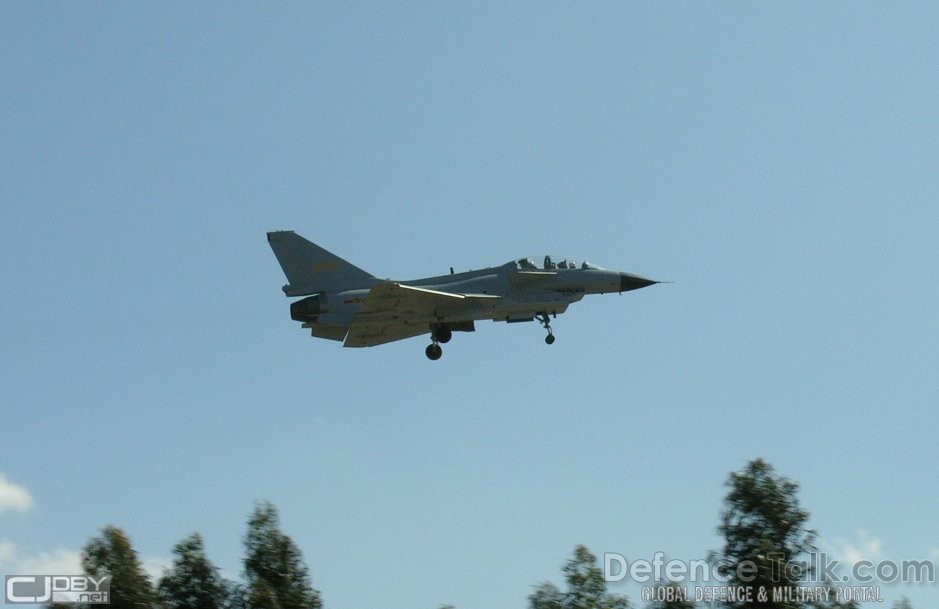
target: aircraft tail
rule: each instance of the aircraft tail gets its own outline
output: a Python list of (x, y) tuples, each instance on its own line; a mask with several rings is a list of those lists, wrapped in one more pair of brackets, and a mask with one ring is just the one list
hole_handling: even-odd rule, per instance
[(287, 296), (301, 296), (314, 294), (326, 291), (351, 289), (369, 287), (375, 278), (370, 274), (291, 231), (277, 231), (266, 233), (269, 243), (289, 282), (282, 288)]

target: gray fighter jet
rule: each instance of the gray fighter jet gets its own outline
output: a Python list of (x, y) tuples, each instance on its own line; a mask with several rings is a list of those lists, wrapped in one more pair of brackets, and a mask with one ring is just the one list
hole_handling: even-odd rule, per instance
[(544, 341), (550, 345), (555, 339), (549, 320), (588, 294), (619, 293), (645, 287), (659, 282), (636, 275), (603, 269), (584, 261), (548, 256), (538, 260), (524, 258), (495, 267), (472, 271), (446, 275), (406, 281), (381, 280), (291, 231), (267, 232), (268, 240), (289, 282), (282, 288), (287, 297), (305, 297), (290, 304), (291, 318), (311, 330), (313, 336), (343, 342), (344, 347), (369, 347), (428, 333), (432, 342), (426, 349), (426, 357), (436, 361), (443, 354), (439, 343), (447, 343), (455, 331), (474, 332), (476, 320), (515, 322), (539, 321), (548, 333)]

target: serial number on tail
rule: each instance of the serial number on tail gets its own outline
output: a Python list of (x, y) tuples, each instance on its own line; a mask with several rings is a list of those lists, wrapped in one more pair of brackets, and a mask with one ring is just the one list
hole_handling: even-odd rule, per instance
[(337, 261), (330, 261), (328, 262), (313, 262), (311, 266), (313, 272), (321, 273), (326, 272), (333, 272), (339, 270), (341, 267), (341, 263)]

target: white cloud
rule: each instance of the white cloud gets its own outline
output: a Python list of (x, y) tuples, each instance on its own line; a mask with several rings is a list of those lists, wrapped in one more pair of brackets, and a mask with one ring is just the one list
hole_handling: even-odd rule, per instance
[(83, 573), (80, 552), (64, 548), (57, 548), (49, 552), (45, 552), (33, 555), (23, 555), (19, 552), (14, 543), (8, 540), (0, 540), (0, 572), (45, 575), (70, 575)]
[[(42, 552), (31, 555), (26, 555), (19, 551), (14, 543), (6, 539), (0, 539), (0, 573), (14, 574), (47, 575), (76, 575), (85, 573), (81, 561), (81, 551), (60, 547), (48, 552)], [(155, 586), (166, 570), (172, 566), (172, 560), (161, 556), (140, 557), (141, 568)]]
[(33, 498), (27, 489), (21, 486), (7, 480), (6, 475), (0, 472), (0, 516), (6, 511), (12, 511), (27, 512), (33, 507)]
[(852, 565), (864, 560), (876, 563), (884, 559), (882, 540), (872, 536), (867, 530), (859, 530), (856, 540), (837, 539), (832, 542), (832, 553), (839, 559), (847, 564)]
[[(61, 547), (45, 552), (27, 555), (21, 552), (13, 541), (6, 539), (0, 539), (0, 573), (15, 573), (45, 575), (78, 575), (84, 572), (81, 562), (81, 552)], [(5, 511), (13, 511), (28, 512), (33, 506), (33, 498), (27, 489), (8, 480), (4, 474), (0, 471), (0, 516)], [(172, 563), (170, 559), (158, 556), (140, 557), (142, 569), (154, 583), (158, 582), (165, 569), (171, 567)]]
[(156, 556), (146, 556), (140, 558), (141, 567), (148, 576), (154, 585), (158, 583), (164, 572), (172, 567), (172, 560), (164, 557)]
[(5, 566), (12, 563), (15, 555), (15, 545), (11, 541), (0, 539), (0, 571), (4, 571), (6, 570)]
[(57, 548), (52, 551), (27, 557), (22, 560), (20, 570), (24, 573), (45, 575), (58, 574), (80, 574), (84, 572), (81, 563), (81, 557), (80, 552), (63, 548)]

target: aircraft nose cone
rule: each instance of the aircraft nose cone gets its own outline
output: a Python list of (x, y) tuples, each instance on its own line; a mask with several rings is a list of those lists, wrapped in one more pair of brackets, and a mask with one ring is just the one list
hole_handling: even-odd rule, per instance
[(625, 273), (620, 273), (620, 292), (635, 290), (658, 283), (657, 281), (649, 279), (636, 275)]

